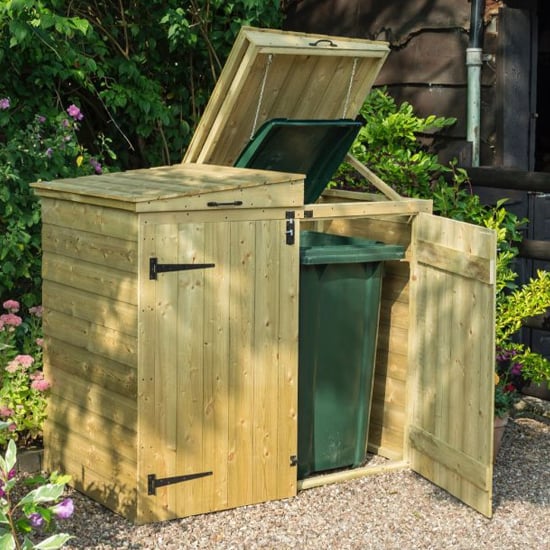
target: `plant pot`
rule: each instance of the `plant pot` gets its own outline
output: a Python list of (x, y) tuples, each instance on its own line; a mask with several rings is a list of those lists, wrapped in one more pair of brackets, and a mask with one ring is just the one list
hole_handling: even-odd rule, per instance
[(493, 462), (495, 462), (499, 451), (506, 426), (508, 422), (508, 416), (503, 417), (494, 417), (494, 426), (493, 449)]

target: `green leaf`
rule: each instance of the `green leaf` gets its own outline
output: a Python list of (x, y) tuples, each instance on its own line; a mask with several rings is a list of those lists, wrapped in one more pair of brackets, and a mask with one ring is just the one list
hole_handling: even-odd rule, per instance
[(67, 534), (56, 534), (46, 539), (33, 547), (36, 549), (45, 550), (52, 550), (60, 548), (69, 540), (74, 537)]
[(12, 534), (11, 533), (7, 533), (7, 534), (0, 536), (0, 550), (12, 550), (16, 548), (14, 539)]
[(37, 503), (52, 502), (60, 498), (64, 490), (64, 486), (56, 484), (47, 484), (31, 491), (20, 500), (20, 505), (23, 505), (27, 503)]
[(12, 470), (15, 466), (17, 459), (17, 450), (16, 445), (13, 439), (9, 441), (5, 457), (5, 461), (6, 468), (8, 472)]

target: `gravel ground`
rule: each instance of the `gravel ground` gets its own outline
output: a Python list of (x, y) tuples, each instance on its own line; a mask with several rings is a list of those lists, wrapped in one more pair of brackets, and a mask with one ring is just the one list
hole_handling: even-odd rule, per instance
[(494, 517), (489, 520), (409, 470), (375, 476), (302, 491), (296, 498), (166, 522), (137, 527), (76, 492), (72, 494), (75, 501), (75, 515), (62, 523), (63, 531), (75, 535), (66, 549), (256, 549), (401, 549), (536, 549), (550, 548), (550, 421), (540, 418), (516, 418), (508, 424), (495, 468), (494, 481)]

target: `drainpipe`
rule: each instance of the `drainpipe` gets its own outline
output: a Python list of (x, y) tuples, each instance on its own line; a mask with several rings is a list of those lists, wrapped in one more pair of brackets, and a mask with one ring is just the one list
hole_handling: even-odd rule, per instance
[(485, 4), (484, 0), (471, 0), (471, 12), (469, 46), (466, 50), (466, 62), (468, 79), (467, 98), (467, 139), (472, 145), (472, 166), (479, 166), (480, 152), (480, 133), (481, 89), (482, 46), (483, 30), (483, 17), (485, 8)]

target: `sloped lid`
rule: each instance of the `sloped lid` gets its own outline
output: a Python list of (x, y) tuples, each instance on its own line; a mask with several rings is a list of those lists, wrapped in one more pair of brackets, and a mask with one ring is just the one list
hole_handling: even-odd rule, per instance
[(243, 27), (238, 36), (187, 151), (183, 161), (224, 165), (233, 165), (248, 142), (264, 122), (277, 118), (298, 119), (355, 119), (389, 52), (388, 43), (365, 40)]
[(304, 204), (310, 204), (316, 201), (343, 160), (361, 127), (361, 123), (351, 120), (298, 120), (277, 119), (265, 122), (242, 152), (234, 166), (305, 174)]

